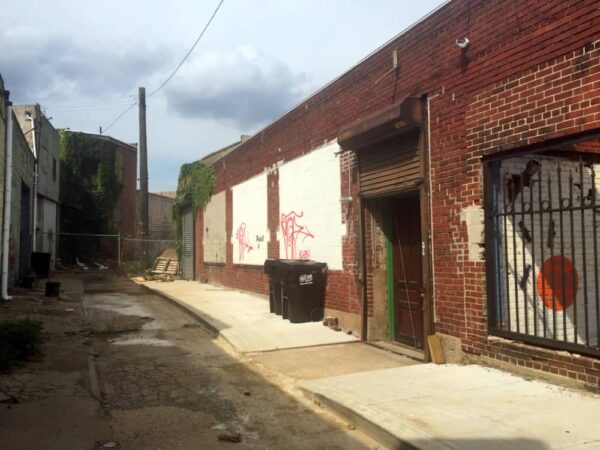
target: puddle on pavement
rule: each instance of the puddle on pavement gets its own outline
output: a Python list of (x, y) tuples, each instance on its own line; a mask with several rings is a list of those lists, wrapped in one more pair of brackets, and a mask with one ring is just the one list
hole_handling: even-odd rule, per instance
[(115, 345), (143, 345), (163, 347), (172, 347), (176, 345), (170, 341), (163, 339), (148, 337), (136, 337), (132, 338), (115, 339), (108, 342)]
[(120, 314), (127, 315), (148, 316), (149, 314), (147, 310), (138, 304), (136, 304), (136, 298), (127, 294), (117, 293), (110, 294), (86, 294), (86, 305), (90, 308), (95, 308), (113, 312)]

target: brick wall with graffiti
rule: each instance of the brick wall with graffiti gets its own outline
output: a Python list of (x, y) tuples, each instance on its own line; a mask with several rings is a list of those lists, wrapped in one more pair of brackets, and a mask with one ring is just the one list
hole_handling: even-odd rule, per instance
[(496, 223), (498, 238), (497, 303), (496, 319), (502, 322), (501, 326), (512, 332), (581, 345), (598, 345), (597, 309), (598, 305), (597, 250), (597, 219), (593, 204), (596, 199), (595, 175), (600, 165), (569, 159), (535, 156), (510, 158), (501, 162), (497, 179), (499, 213)]
[(346, 226), (342, 222), (342, 215), (340, 201), (340, 159), (336, 154), (340, 149), (336, 143), (332, 143), (283, 165), (279, 169), (279, 196), (280, 220), (278, 238), (280, 245), (280, 257), (291, 259), (309, 259), (327, 263), (330, 270), (342, 270), (342, 239), (346, 231)]
[(263, 265), (268, 256), (269, 229), (267, 223), (268, 216), (267, 205), (267, 174), (262, 174), (232, 187), (232, 219), (233, 223), (231, 239), (233, 254), (233, 264)]
[[(512, 2), (507, 0), (454, 0), (388, 43), (266, 127), (214, 164), (216, 175), (215, 191), (231, 195), (232, 187), (262, 173), (268, 172), (268, 256), (272, 258), (289, 254), (316, 259), (331, 258), (318, 241), (321, 237), (319, 226), (312, 223), (314, 213), (303, 206), (304, 188), (319, 198), (326, 192), (312, 186), (327, 183), (311, 173), (286, 174), (287, 168), (338, 137), (340, 128), (376, 113), (409, 96), (426, 95), (428, 111), (428, 154), (431, 158), (427, 179), (431, 192), (432, 297), (436, 332), (456, 339), (461, 350), (471, 355), (562, 375), (600, 385), (600, 361), (581, 354), (570, 355), (533, 344), (529, 341), (489, 339), (489, 316), (486, 279), (486, 251), (479, 241), (483, 201), (482, 158), (599, 132), (600, 11), (594, 2), (581, 0)], [(336, 208), (326, 208), (314, 214), (337, 214), (340, 208), (345, 234), (335, 227), (331, 233), (341, 236), (342, 270), (332, 271), (327, 283), (326, 305), (350, 318), (360, 318), (363, 286), (367, 292), (374, 286), (371, 274), (361, 275), (361, 224), (359, 220), (357, 164), (342, 154), (350, 164), (342, 167)], [(577, 271), (576, 289), (570, 288), (575, 276), (558, 286), (542, 275), (542, 290), (566, 291), (559, 303), (578, 314), (586, 280), (578, 265), (590, 255), (570, 255), (569, 247), (561, 254), (555, 237), (553, 255), (547, 246), (541, 258), (541, 230), (530, 228), (532, 243), (526, 242), (524, 253), (536, 252), (535, 260), (529, 256), (519, 264), (516, 283), (509, 277), (504, 290), (514, 292), (507, 299), (515, 306), (517, 296), (523, 300), (523, 284), (530, 298), (536, 290), (540, 271), (553, 273), (557, 264), (546, 260), (553, 256), (568, 258)], [(228, 209), (225, 241), (227, 260), (224, 266), (209, 265), (196, 257), (196, 275), (217, 283), (266, 294), (268, 282), (260, 267), (233, 263), (232, 238), (238, 230)], [(548, 309), (543, 291), (519, 316), (519, 327), (526, 323), (536, 331), (529, 312), (537, 313), (559, 312), (557, 306)], [(467, 35), (472, 43), (466, 50), (456, 47), (455, 39)], [(197, 238), (201, 237), (205, 224), (201, 213), (197, 220)], [(394, 51), (398, 57), (398, 72), (389, 72)], [(338, 204), (341, 196), (353, 195), (353, 202), (343, 205)], [(371, 243), (366, 232), (364, 251), (369, 256)], [(363, 304), (365, 315), (372, 315), (372, 303)], [(568, 269), (567, 259), (551, 260)], [(518, 220), (510, 226), (521, 236)], [(467, 224), (475, 222), (477, 231), (470, 233)], [(572, 305), (567, 307), (569, 292), (575, 296)], [(246, 244), (251, 245), (252, 234), (248, 231)], [(201, 239), (196, 240), (197, 249), (202, 250)], [(522, 241), (512, 246), (522, 251)], [(564, 338), (559, 327), (555, 337)], [(285, 176), (291, 181), (277, 182)]]

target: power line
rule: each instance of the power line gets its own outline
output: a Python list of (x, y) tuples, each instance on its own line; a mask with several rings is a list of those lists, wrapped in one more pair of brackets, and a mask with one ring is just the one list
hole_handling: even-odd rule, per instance
[[(158, 92), (172, 79), (182, 66), (193, 51), (205, 33), (215, 17), (225, 0), (221, 0), (218, 4), (210, 18), (204, 27), (201, 32), (192, 46), (175, 69), (165, 80), (159, 87), (146, 96), (147, 98), (152, 96)], [(130, 110), (139, 104), (136, 102), (128, 107), (117, 116), (107, 127), (103, 129), (103, 133), (107, 131), (122, 117)]]
[(175, 75), (185, 62), (201, 39), (207, 30), (220, 8), (224, 1), (225, 0), (220, 0), (220, 1), (209, 20), (190, 49), (175, 69), (159, 87), (146, 96), (151, 97), (163, 88)]
[(139, 104), (136, 102), (132, 104), (118, 115), (107, 127), (103, 129), (103, 132), (105, 132), (109, 130), (114, 124), (130, 110)]
[(46, 108), (54, 112), (63, 112), (67, 113), (72, 112), (88, 111), (103, 110), (117, 109), (131, 104), (132, 98), (127, 102), (122, 102), (111, 104), (98, 105), (94, 106), (90, 105), (88, 106), (72, 107), (66, 108), (68, 107), (50, 107), (46, 106)]

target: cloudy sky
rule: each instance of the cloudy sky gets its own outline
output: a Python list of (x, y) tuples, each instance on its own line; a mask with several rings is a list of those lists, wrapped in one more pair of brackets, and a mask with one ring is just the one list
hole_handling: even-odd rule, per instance
[[(179, 166), (238, 140), (241, 134), (253, 134), (319, 88), (348, 69), (369, 53), (444, 2), (436, 0), (225, 0), (212, 25), (182, 68), (166, 86), (147, 100), (150, 191), (175, 190)], [(167, 1), (121, 0), (60, 0), (56, 2), (29, 0), (3, 3), (0, 19), (0, 71), (14, 103), (40, 103), (56, 127), (97, 133), (101, 125), (105, 130), (121, 112), (137, 100), (138, 86), (145, 86), (148, 94), (156, 89), (174, 69), (192, 45), (219, 1), (171, 0)], [(138, 142), (137, 110), (134, 106), (106, 132), (126, 142)]]

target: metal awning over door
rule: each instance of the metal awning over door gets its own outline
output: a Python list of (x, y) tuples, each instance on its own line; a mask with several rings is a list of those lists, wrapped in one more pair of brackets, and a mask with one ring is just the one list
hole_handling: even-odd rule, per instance
[(181, 248), (181, 275), (183, 279), (190, 280), (194, 280), (194, 224), (192, 208), (190, 207), (182, 211), (182, 240), (183, 240)]

